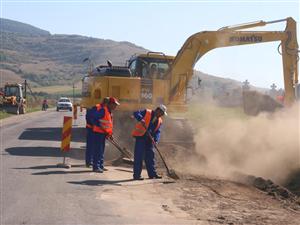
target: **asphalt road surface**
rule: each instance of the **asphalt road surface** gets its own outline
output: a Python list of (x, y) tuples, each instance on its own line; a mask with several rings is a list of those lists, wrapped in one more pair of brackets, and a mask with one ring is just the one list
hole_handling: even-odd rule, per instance
[[(64, 115), (72, 116), (70, 112), (58, 112), (50, 110), (11, 117), (1, 121), (1, 225), (15, 225), (23, 224), (38, 225), (47, 224), (55, 225), (70, 224), (74, 225), (89, 224), (197, 224), (201, 223), (192, 218), (185, 212), (173, 204), (172, 199), (167, 197), (167, 191), (175, 183), (169, 179), (155, 180), (133, 181), (131, 167), (119, 167), (107, 166), (108, 170), (103, 174), (96, 174), (84, 166), (85, 138), (84, 115), (80, 115), (72, 129), (72, 136), (71, 151), (66, 160), (72, 165), (72, 169), (57, 168), (57, 164), (63, 161), (62, 154), (60, 150), (62, 124)], [(113, 159), (114, 154), (106, 155), (106, 161)]]
[[(63, 115), (71, 115), (71, 112), (56, 112), (51, 110), (16, 116), (0, 121), (1, 127), (1, 208), (0, 225), (65, 225), (124, 224), (268, 224), (276, 225), (289, 224), (299, 224), (300, 218), (300, 200), (295, 197), (289, 198), (282, 198), (257, 189), (250, 185), (215, 177), (209, 177), (199, 174), (195, 177), (181, 174), (181, 179), (175, 181), (166, 177), (161, 180), (132, 181), (132, 166), (119, 165), (115, 166), (111, 163), (118, 156), (118, 152), (107, 146), (105, 158), (107, 171), (102, 174), (93, 173), (90, 168), (85, 168), (84, 158), (85, 146), (84, 116), (79, 114), (78, 119), (72, 128), (72, 135), (71, 150), (66, 161), (72, 165), (71, 169), (57, 168), (57, 164), (63, 161), (62, 154), (60, 150)], [(145, 170), (143, 176), (146, 177)]]

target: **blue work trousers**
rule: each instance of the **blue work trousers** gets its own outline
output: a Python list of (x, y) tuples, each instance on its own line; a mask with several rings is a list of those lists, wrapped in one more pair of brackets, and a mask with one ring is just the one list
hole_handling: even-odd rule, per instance
[(86, 150), (85, 159), (86, 165), (91, 165), (93, 161), (94, 144), (94, 133), (92, 129), (93, 128), (86, 128)]
[(101, 133), (94, 132), (94, 146), (93, 163), (93, 169), (102, 169), (104, 168), (103, 163), (104, 165), (104, 155), (105, 145), (106, 135)]
[(134, 166), (133, 170), (134, 174), (133, 173), (133, 178), (138, 178), (141, 176), (143, 161), (144, 160), (145, 162), (148, 175), (149, 178), (153, 178), (157, 175), (155, 167), (155, 158), (154, 147), (152, 143), (146, 135), (141, 137), (136, 137), (135, 147), (134, 154)]

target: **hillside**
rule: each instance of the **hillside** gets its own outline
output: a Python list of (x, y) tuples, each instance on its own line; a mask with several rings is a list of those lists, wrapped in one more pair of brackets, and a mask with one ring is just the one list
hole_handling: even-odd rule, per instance
[(13, 21), (14, 20), (4, 19), (0, 18), (1, 28), (1, 32), (7, 32), (14, 33), (22, 35), (35, 36), (49, 36), (50, 34), (50, 32), (43, 30), (27, 24), (19, 22)]
[(41, 85), (41, 86), (63, 84), (70, 84), (75, 81), (79, 81), (86, 72), (87, 68), (87, 64), (82, 61), (88, 57), (96, 64), (103, 64), (109, 59), (115, 64), (124, 64), (126, 59), (135, 53), (147, 52), (147, 50), (128, 42), (119, 42), (76, 35), (53, 35), (48, 32), (27, 24), (1, 18), (1, 32), (0, 36), (1, 40), (0, 57), (1, 61), (0, 68), (2, 82), (13, 81), (20, 81), (24, 79), (30, 80), (32, 84)]

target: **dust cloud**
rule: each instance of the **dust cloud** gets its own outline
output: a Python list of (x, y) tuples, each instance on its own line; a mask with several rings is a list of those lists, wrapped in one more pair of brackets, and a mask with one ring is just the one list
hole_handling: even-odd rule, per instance
[(300, 168), (300, 154), (299, 115), (300, 103), (290, 108), (286, 108), (273, 114), (261, 114), (256, 117), (252, 117), (245, 120), (237, 119), (232, 119), (226, 120), (217, 118), (207, 126), (199, 127), (194, 139), (196, 143), (196, 149), (198, 156), (203, 159), (199, 160), (193, 156), (182, 165), (186, 173), (212, 175), (228, 178), (235, 172), (267, 178), (271, 179), (276, 182), (282, 183), (289, 173), (294, 170)]

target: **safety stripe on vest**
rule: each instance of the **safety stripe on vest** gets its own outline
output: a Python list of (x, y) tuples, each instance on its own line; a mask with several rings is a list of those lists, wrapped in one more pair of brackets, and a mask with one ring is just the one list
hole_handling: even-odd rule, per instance
[[(100, 122), (100, 126), (95, 126), (93, 127), (93, 131), (99, 133), (112, 133), (112, 128), (113, 124), (112, 121), (111, 121), (103, 119), (99, 119), (98, 121)], [(109, 112), (106, 106), (103, 106), (104, 110), (105, 110), (105, 114), (104, 117), (108, 117), (107, 116)], [(112, 120), (112, 116), (110, 115), (109, 115), (111, 119)]]
[[(146, 128), (144, 127), (143, 126), (141, 122), (138, 122), (135, 127), (136, 128), (132, 131), (132, 135), (135, 136), (143, 136), (148, 129), (151, 122), (151, 120), (152, 110), (148, 109), (146, 109), (146, 113), (143, 118), (144, 119), (146, 124)], [(158, 118), (158, 122), (156, 128), (155, 126), (154, 132), (156, 132), (159, 128), (162, 121), (161, 118)]]

